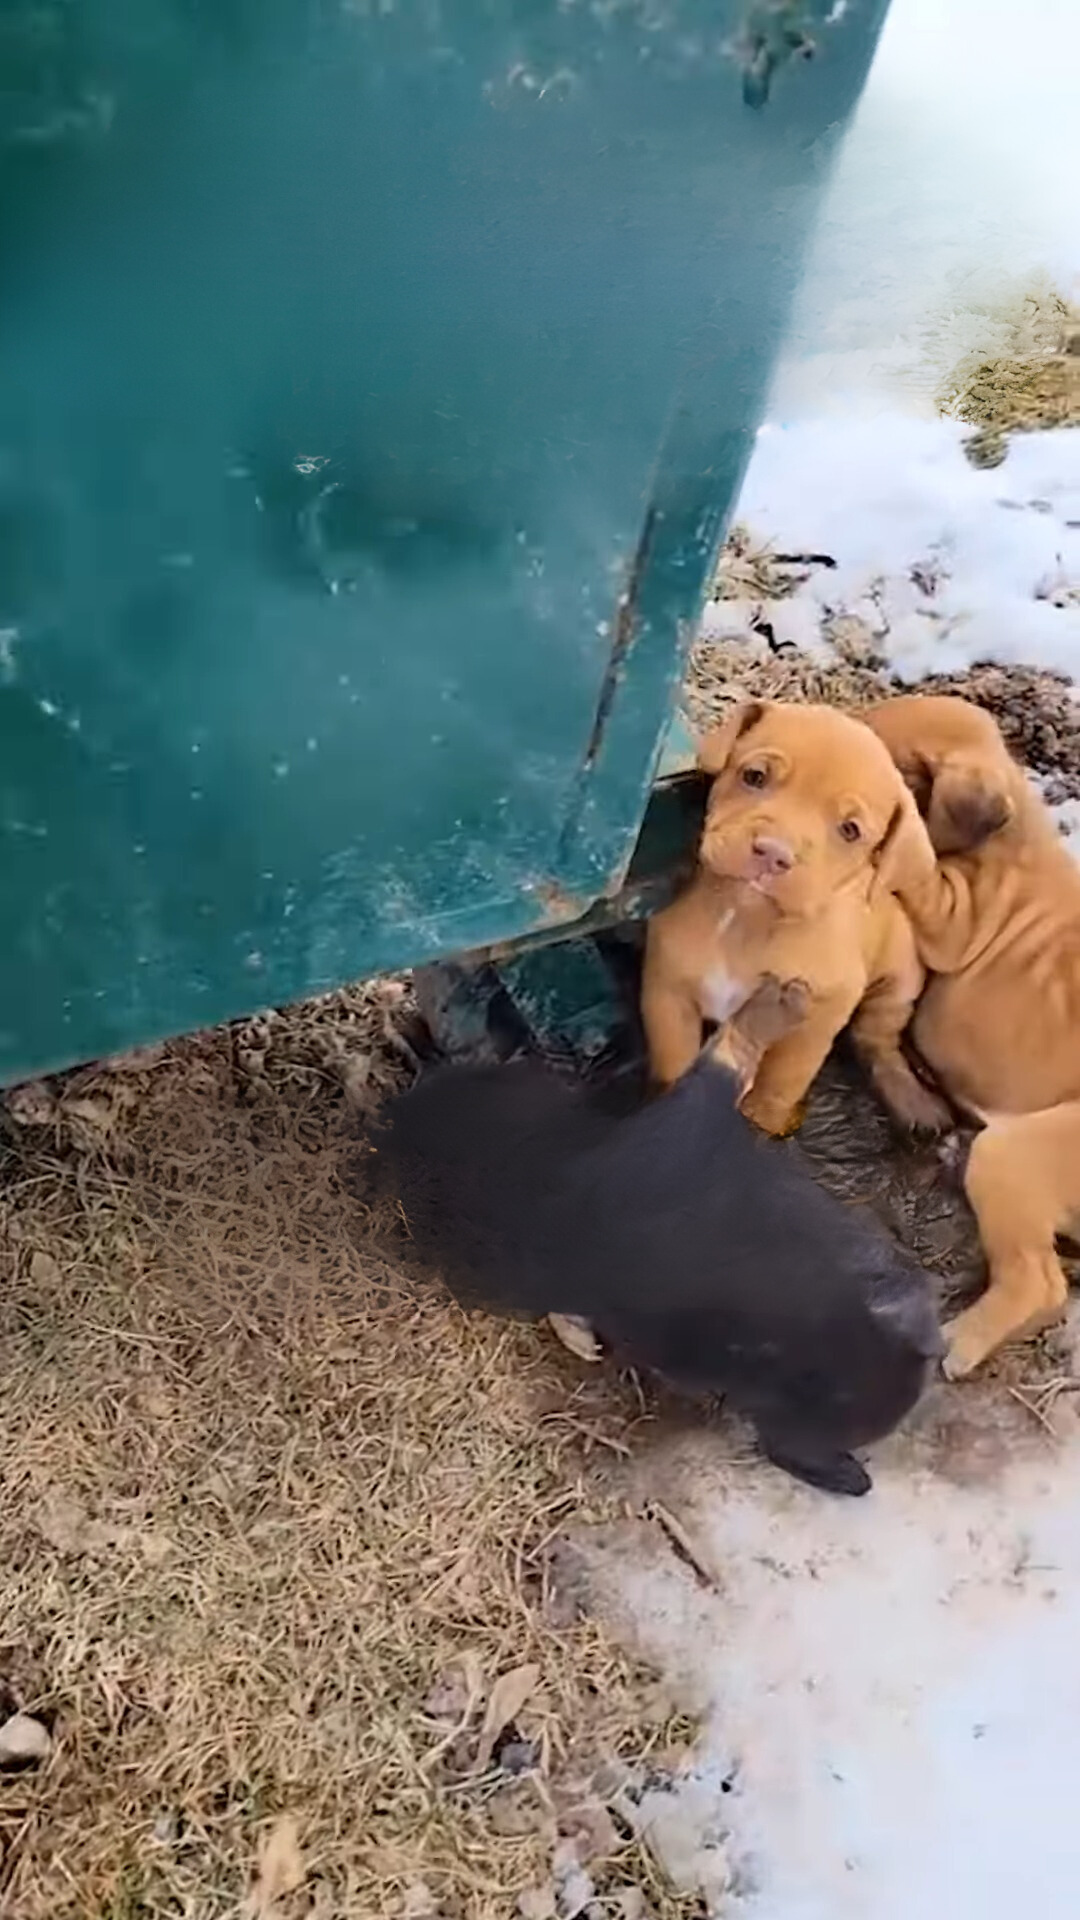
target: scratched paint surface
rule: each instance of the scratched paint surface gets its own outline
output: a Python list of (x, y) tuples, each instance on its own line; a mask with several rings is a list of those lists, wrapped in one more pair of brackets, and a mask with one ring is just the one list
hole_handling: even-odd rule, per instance
[(791, 28), (732, 0), (214, 0), (8, 0), (0, 35), (0, 869), (0, 1081), (542, 925), (556, 897), (572, 915), (618, 881), (633, 845), (701, 584), (755, 430), (826, 159), (859, 91), (885, 0), (791, 8)]

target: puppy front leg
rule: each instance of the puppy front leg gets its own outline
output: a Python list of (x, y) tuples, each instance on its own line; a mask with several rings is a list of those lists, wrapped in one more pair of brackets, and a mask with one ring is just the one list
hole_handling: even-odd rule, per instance
[(680, 987), (674, 985), (647, 963), (642, 984), (641, 1012), (646, 1038), (651, 1078), (662, 1087), (672, 1085), (693, 1065), (701, 1049), (703, 1037), (703, 1023), (700, 1010), (693, 997)]
[(821, 1002), (811, 1008), (804, 1023), (767, 1050), (751, 1087), (740, 1102), (741, 1111), (759, 1128), (775, 1137), (793, 1132), (801, 1122), (803, 1102), (834, 1041), (850, 1015), (851, 1007), (847, 1003)]

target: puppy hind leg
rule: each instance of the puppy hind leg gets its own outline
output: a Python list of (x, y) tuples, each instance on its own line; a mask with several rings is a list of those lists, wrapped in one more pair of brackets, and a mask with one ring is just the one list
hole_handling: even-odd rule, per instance
[(1067, 1279), (1055, 1250), (1055, 1236), (1080, 1214), (1080, 1101), (1035, 1113), (994, 1121), (974, 1140), (963, 1182), (976, 1218), (988, 1266), (988, 1287), (981, 1298), (945, 1326), (947, 1350), (943, 1366), (948, 1378), (966, 1377), (1005, 1343), (1028, 1338), (1062, 1318), (1067, 1301)]

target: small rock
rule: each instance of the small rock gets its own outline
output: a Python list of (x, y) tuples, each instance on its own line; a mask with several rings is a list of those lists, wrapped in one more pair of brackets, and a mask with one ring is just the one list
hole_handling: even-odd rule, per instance
[(516, 1737), (503, 1737), (496, 1745), (493, 1755), (494, 1762), (505, 1772), (516, 1775), (532, 1771), (540, 1764), (541, 1750), (538, 1742)]
[(432, 1891), (424, 1880), (416, 1880), (405, 1888), (402, 1898), (401, 1912), (402, 1920), (440, 1920), (439, 1908)]
[(180, 1834), (180, 1817), (176, 1808), (161, 1808), (155, 1817), (152, 1831), (154, 1840), (158, 1845), (170, 1846), (175, 1844)]
[(556, 1912), (559, 1920), (578, 1920), (578, 1916), (584, 1913), (593, 1897), (595, 1890), (590, 1875), (580, 1866), (577, 1846), (572, 1840), (561, 1840), (555, 1850), (552, 1863), (556, 1889)]
[(16, 1769), (37, 1764), (48, 1758), (52, 1745), (51, 1737), (43, 1724), (32, 1716), (17, 1712), (0, 1727), (0, 1769)]
[(22, 1127), (51, 1125), (56, 1118), (57, 1106), (53, 1093), (44, 1082), (28, 1082), (8, 1090), (5, 1100), (8, 1111), (14, 1121)]
[(433, 1719), (455, 1725), (463, 1719), (469, 1709), (471, 1694), (469, 1679), (461, 1665), (453, 1665), (441, 1671), (437, 1676), (423, 1703), (424, 1712)]
[(618, 1920), (656, 1920), (655, 1911), (648, 1903), (640, 1889), (631, 1887), (621, 1889), (614, 1897), (614, 1913), (618, 1916)]
[(30, 1276), (35, 1285), (45, 1288), (55, 1285), (61, 1279), (61, 1271), (57, 1262), (51, 1254), (39, 1249), (32, 1254), (30, 1264)]
[(556, 1892), (553, 1883), (548, 1883), (527, 1888), (519, 1895), (517, 1903), (517, 1913), (521, 1920), (557, 1920)]

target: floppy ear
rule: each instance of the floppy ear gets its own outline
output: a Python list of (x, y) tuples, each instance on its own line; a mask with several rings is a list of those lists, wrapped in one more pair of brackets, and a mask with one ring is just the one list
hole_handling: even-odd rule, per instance
[(875, 870), (875, 887), (888, 891), (898, 890), (910, 880), (915, 881), (936, 864), (933, 846), (913, 796), (907, 787), (901, 787), (901, 797), (894, 808), (884, 835), (871, 855)]
[(938, 856), (973, 851), (1014, 818), (1015, 807), (1007, 771), (996, 763), (966, 757), (944, 760), (935, 772), (926, 818), (931, 841)]
[(763, 717), (767, 709), (767, 702), (751, 701), (741, 705), (718, 727), (699, 737), (697, 745), (697, 760), (699, 768), (711, 777), (719, 775), (724, 769), (738, 739)]

